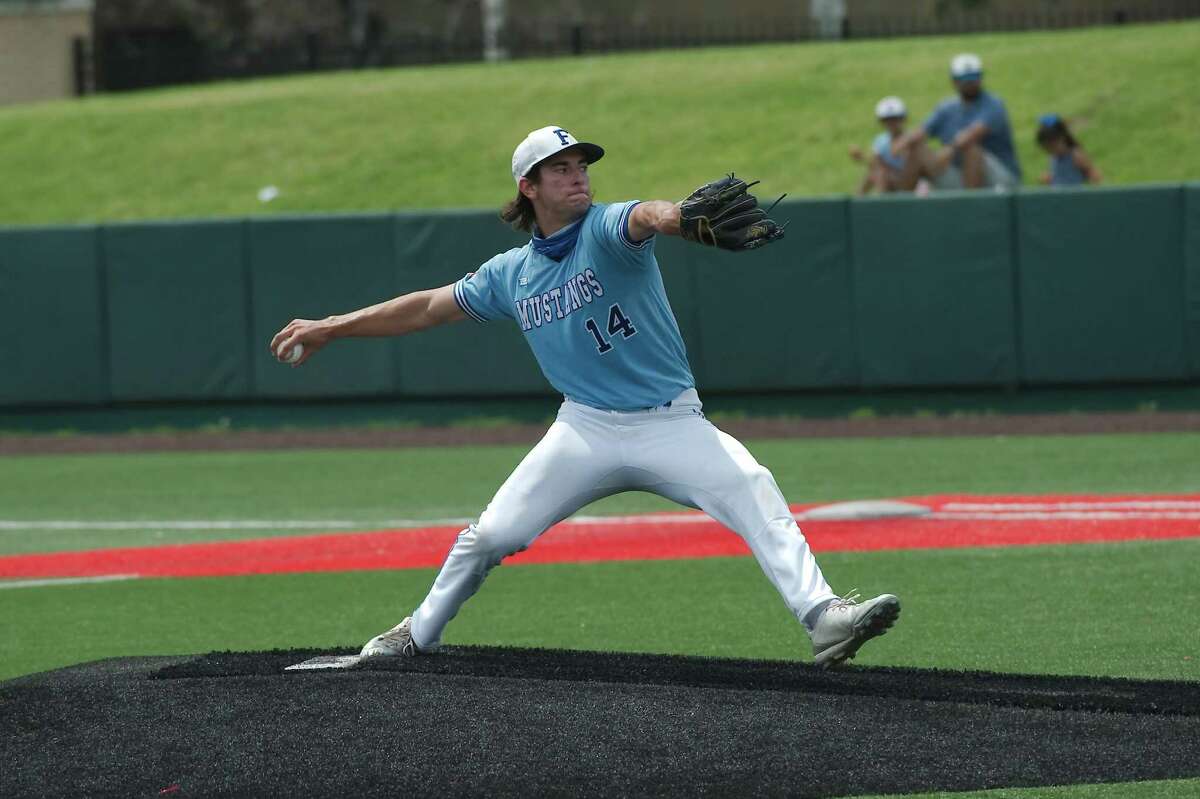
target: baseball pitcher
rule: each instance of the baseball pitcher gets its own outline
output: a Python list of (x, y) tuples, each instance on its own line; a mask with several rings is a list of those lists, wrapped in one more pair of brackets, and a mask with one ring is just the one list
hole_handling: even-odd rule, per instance
[(527, 245), (498, 254), (453, 284), (408, 294), (357, 311), (320, 320), (294, 320), (273, 337), (270, 350), (282, 359), (300, 345), (299, 367), (336, 337), (402, 335), (465, 319), (481, 324), (504, 318), (519, 326), (549, 383), (565, 397), (554, 423), (499, 489), (479, 518), (459, 534), (425, 600), (404, 621), (365, 644), (361, 658), (412, 656), (436, 650), (446, 626), (503, 558), (527, 548), (547, 529), (595, 500), (624, 491), (648, 491), (705, 512), (744, 538), (767, 577), (812, 639), (815, 662), (829, 667), (852, 658), (864, 642), (885, 632), (899, 616), (900, 601), (890, 593), (859, 603), (854, 595), (838, 597), (827, 583), (771, 474), (741, 444), (706, 420), (677, 324), (667, 298), (653, 246), (658, 235), (680, 236), (698, 244), (738, 251), (764, 246), (785, 234), (734, 174), (703, 186), (682, 202), (656, 201), (594, 204), (588, 170), (605, 155), (600, 145), (579, 141), (562, 127), (548, 126), (531, 132), (514, 150), (511, 172), (518, 191), (500, 217), (532, 235)]

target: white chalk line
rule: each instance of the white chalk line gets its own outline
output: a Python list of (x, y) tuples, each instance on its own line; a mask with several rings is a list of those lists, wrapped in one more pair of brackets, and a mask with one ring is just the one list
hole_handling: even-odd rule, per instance
[(1141, 510), (1200, 510), (1200, 500), (1111, 500), (1113, 501), (1056, 502), (990, 503), (951, 502), (941, 505), (941, 511), (985, 511), (989, 512), (1008, 511), (1074, 511), (1103, 510), (1107, 511), (1124, 509)]
[(138, 574), (113, 574), (85, 577), (72, 577), (0, 581), (0, 590), (7, 589), (62, 586), (67, 585), (104, 583), (140, 579)]
[(1013, 511), (989, 513), (985, 512), (953, 512), (937, 511), (924, 518), (947, 520), (1062, 520), (1066, 521), (1143, 520), (1151, 519), (1162, 520), (1200, 520), (1200, 511), (1193, 512), (1185, 511)]
[[(0, 519), (0, 532), (41, 530), (47, 531), (161, 530), (170, 531), (243, 530), (315, 530), (342, 531), (350, 529), (396, 529), (447, 526), (464, 526), (476, 520), (465, 517), (422, 519), (356, 519), (292, 520), (115, 520), (101, 521), (79, 520), (12, 520)], [(574, 516), (562, 522), (568, 524), (597, 524), (693, 523), (707, 516), (700, 512), (674, 514), (651, 514), (616, 516)]]

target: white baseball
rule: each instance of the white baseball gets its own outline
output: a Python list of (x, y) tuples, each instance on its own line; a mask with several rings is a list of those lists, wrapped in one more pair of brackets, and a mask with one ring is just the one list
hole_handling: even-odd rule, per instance
[(297, 363), (303, 355), (304, 349), (302, 344), (296, 343), (286, 357), (282, 347), (277, 354), (279, 360), (289, 364)]

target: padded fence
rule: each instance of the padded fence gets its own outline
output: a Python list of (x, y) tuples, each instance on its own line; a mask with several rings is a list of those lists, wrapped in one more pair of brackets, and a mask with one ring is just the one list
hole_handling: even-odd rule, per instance
[[(393, 360), (397, 375), (396, 390), (404, 396), (491, 395), (547, 393), (551, 391), (516, 325), (502, 320), (481, 324), (471, 319), (411, 336), (394, 339)], [(398, 255), (393, 265), (397, 294), (452, 284), (496, 253), (523, 245), (528, 239), (500, 222), (494, 212), (397, 215), (392, 226)]]
[(251, 388), (246, 282), (248, 273), (244, 256), (244, 222), (119, 225), (101, 230), (101, 248), (105, 266), (103, 274), (107, 313), (109, 394), (115, 400), (174, 400), (195, 398), (232, 398), (248, 396)]
[(109, 388), (105, 299), (103, 295), (103, 263), (99, 256), (98, 229), (91, 227), (0, 231), (0, 403), (11, 405), (42, 403), (98, 403), (110, 399)]
[[(773, 215), (791, 221), (784, 241), (753, 253), (730, 254), (663, 237), (656, 245), (663, 276), (701, 390), (730, 392), (847, 388), (1030, 385), (1200, 378), (1200, 184), (1127, 188), (942, 194), (927, 198), (812, 199), (783, 203)], [(292, 318), (322, 318), (456, 280), (496, 253), (526, 240), (483, 211), (296, 217), (0, 230), (0, 405), (99, 404), (117, 401), (318, 398), (361, 396), (496, 396), (552, 393), (514, 324), (466, 321), (409, 337), (338, 341), (300, 370), (277, 364), (266, 348), (271, 335)]]
[(1182, 224), (1183, 196), (1181, 187), (1162, 188), (1067, 190), (1023, 195), (1017, 203), (1017, 219), (1023, 377), (1029, 383), (1070, 383), (1133, 380), (1169, 380), (1187, 377)]
[(286, 218), (252, 221), (247, 228), (247, 250), (250, 263), (249, 298), (252, 322), (251, 362), (255, 393), (258, 397), (317, 398), (390, 394), (395, 389), (396, 379), (391, 340), (384, 338), (334, 341), (326, 351), (299, 370), (283, 366), (272, 357), (268, 346), (272, 335), (294, 318), (319, 319), (386, 300), (396, 294), (394, 220), (390, 215), (319, 218)]
[[(727, 391), (750, 390), (761, 387), (777, 390), (856, 386), (857, 376), (847, 199), (798, 201), (778, 207), (778, 218), (788, 221), (787, 236), (777, 244), (751, 253), (727, 253), (664, 237), (656, 246), (671, 302), (683, 332), (697, 382), (702, 389)], [(690, 294), (678, 289), (683, 281), (691, 281)]]
[(851, 218), (855, 304), (861, 384), (869, 387), (1009, 384), (1017, 382), (1013, 282), (1011, 199), (998, 194), (939, 196), (919, 201), (895, 198), (852, 203)]

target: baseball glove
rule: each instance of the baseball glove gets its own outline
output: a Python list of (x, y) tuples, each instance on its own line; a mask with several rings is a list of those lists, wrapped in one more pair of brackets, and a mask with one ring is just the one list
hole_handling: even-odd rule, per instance
[(747, 190), (759, 181), (748, 184), (731, 173), (727, 177), (705, 184), (680, 203), (680, 228), (682, 237), (687, 240), (732, 251), (750, 250), (784, 237), (784, 229), (766, 216), (775, 204), (765, 211), (760, 208), (756, 197)]

